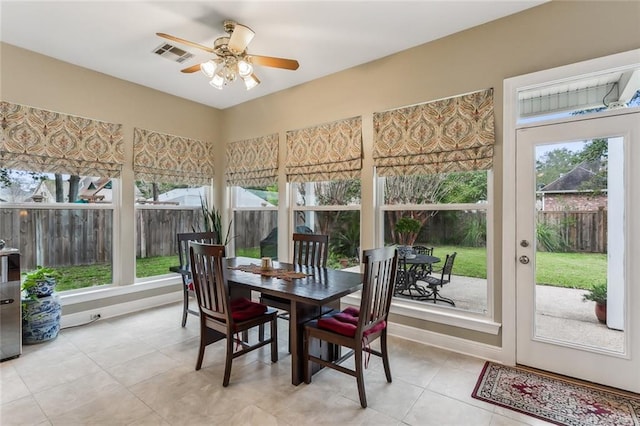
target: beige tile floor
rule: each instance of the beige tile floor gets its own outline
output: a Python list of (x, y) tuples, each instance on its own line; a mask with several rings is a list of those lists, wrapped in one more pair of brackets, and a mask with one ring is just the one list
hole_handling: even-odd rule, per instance
[(344, 425), (540, 425), (546, 422), (472, 399), (471, 394), (483, 364), (482, 360), (392, 337), (389, 342), (393, 383), (386, 383), (381, 361), (372, 356), (365, 378), (369, 408), (361, 410), (354, 378), (332, 370), (324, 370), (315, 375), (311, 384), (297, 386), (290, 385), (290, 357), (287, 353), (287, 322), (279, 320), (280, 360), (275, 364), (270, 363), (268, 347), (235, 359), (229, 387), (221, 387), (225, 345), (221, 342), (207, 348), (202, 371), (194, 371), (199, 338), (196, 318), (190, 315), (186, 329), (180, 327), (180, 305), (176, 304), (111, 319), (100, 320), (90, 325), (63, 330), (54, 341), (24, 347), (22, 357), (0, 363), (0, 425), (298, 425), (311, 424)]

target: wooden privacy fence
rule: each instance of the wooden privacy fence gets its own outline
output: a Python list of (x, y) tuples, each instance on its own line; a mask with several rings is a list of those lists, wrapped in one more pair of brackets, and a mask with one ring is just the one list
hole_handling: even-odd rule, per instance
[(26, 269), (33, 269), (39, 264), (53, 267), (102, 263), (110, 263), (112, 256), (112, 232), (113, 210), (61, 209), (37, 209), (1, 208), (0, 213), (0, 238), (5, 239), (8, 247), (18, 247), (21, 252), (21, 268)]
[(269, 210), (263, 211), (236, 211), (234, 214), (234, 221), (233, 226), (237, 231), (234, 241), (235, 246), (245, 248), (258, 247), (261, 240), (265, 238), (273, 228), (277, 227), (277, 211)]
[(605, 209), (588, 211), (538, 211), (538, 224), (545, 224), (552, 228), (562, 240), (566, 246), (566, 250), (570, 252), (582, 252), (607, 253), (607, 220), (608, 215)]
[[(0, 213), (0, 238), (5, 240), (8, 247), (18, 247), (22, 253), (21, 265), (23, 269), (34, 269), (38, 264), (53, 267), (77, 265), (103, 264), (112, 262), (113, 240), (113, 209), (79, 209), (1, 208)], [(176, 233), (181, 232), (193, 232), (193, 228), (199, 231), (202, 223), (202, 213), (200, 209), (137, 209), (136, 214), (136, 257), (168, 256), (177, 254)]]

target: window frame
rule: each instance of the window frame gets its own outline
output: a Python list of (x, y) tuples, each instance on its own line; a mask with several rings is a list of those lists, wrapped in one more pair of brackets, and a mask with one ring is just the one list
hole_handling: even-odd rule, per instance
[(390, 205), (384, 204), (384, 177), (379, 176), (374, 172), (375, 186), (375, 238), (376, 246), (380, 247), (384, 245), (384, 215), (386, 211), (423, 210), (453, 211), (466, 210), (482, 210), (486, 212), (487, 228), (486, 254), (487, 268), (487, 299), (486, 314), (439, 306), (418, 301), (393, 298), (390, 312), (409, 317), (462, 328), (497, 335), (502, 325), (495, 321), (496, 314), (494, 300), (495, 295), (493, 266), (495, 257), (494, 252), (494, 181), (493, 170), (487, 170), (487, 198), (486, 203), (426, 204), (398, 204)]

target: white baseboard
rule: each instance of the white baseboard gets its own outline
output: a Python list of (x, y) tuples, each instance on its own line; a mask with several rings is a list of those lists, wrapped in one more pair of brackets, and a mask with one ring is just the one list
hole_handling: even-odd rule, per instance
[(181, 291), (161, 295), (149, 297), (128, 302), (120, 303), (101, 307), (71, 314), (63, 315), (61, 319), (61, 328), (65, 328), (87, 324), (93, 321), (96, 315), (100, 315), (100, 319), (111, 318), (126, 314), (137, 312), (146, 309), (182, 301), (183, 295)]
[(503, 358), (502, 349), (498, 347), (456, 337), (432, 332), (430, 331), (395, 323), (389, 323), (389, 334), (398, 337), (424, 344), (483, 359), (501, 363)]

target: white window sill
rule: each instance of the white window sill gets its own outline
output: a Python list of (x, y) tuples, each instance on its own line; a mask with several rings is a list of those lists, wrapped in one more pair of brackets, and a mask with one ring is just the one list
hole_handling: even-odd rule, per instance
[(135, 283), (131, 285), (116, 286), (110, 285), (92, 287), (69, 291), (61, 293), (60, 297), (62, 305), (67, 305), (87, 302), (117, 296), (136, 293), (143, 291), (166, 287), (173, 286), (182, 282), (180, 277), (172, 273), (171, 275), (161, 276)]
[[(466, 329), (493, 335), (497, 335), (502, 325), (482, 315), (453, 309), (433, 307), (425, 303), (411, 300), (402, 300), (394, 298), (392, 301), (390, 312), (398, 315)], [(360, 306), (360, 291), (342, 298), (343, 302), (356, 306)]]

